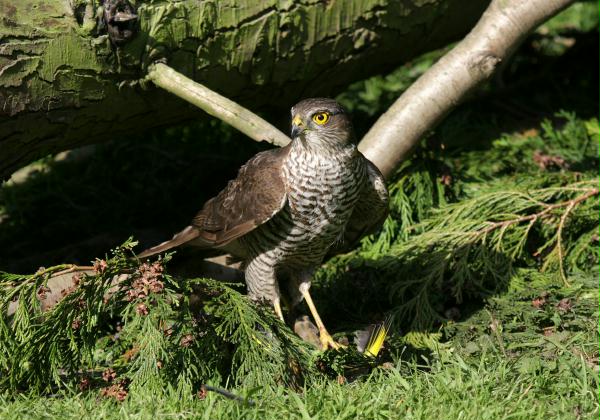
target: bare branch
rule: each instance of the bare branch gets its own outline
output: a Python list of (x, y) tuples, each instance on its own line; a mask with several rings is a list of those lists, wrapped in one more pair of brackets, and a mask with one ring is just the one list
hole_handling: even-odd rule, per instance
[(359, 149), (380, 169), (384, 176), (389, 177), (427, 132), (433, 128), (450, 111), (474, 89), (480, 85), (492, 75), (500, 62), (507, 60), (527, 34), (543, 22), (573, 3), (575, 0), (493, 0), (473, 30), (451, 51), (443, 57), (412, 85), (377, 121), (359, 144)]
[(195, 105), (214, 117), (218, 118), (245, 134), (256, 141), (266, 141), (278, 146), (284, 146), (290, 142), (289, 137), (260, 117), (247, 109), (185, 76), (162, 63), (152, 65), (148, 73), (148, 78), (156, 85)]

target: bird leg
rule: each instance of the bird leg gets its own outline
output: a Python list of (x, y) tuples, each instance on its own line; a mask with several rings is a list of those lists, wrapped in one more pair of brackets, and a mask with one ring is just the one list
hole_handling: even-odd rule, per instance
[(248, 294), (252, 300), (270, 300), (273, 306), (275, 312), (279, 319), (285, 324), (285, 321), (281, 307), (279, 286), (276, 278), (275, 269), (266, 262), (262, 260), (266, 254), (262, 254), (249, 262), (245, 269), (245, 278), (248, 289)]
[(279, 299), (276, 299), (272, 301), (274, 308), (275, 312), (280, 319), (285, 325), (285, 320), (283, 315)]
[(300, 286), (300, 291), (305, 300), (316, 323), (319, 330), (319, 337), (323, 351), (330, 347), (334, 349), (338, 349), (343, 346), (333, 340), (333, 339), (326, 329), (319, 315), (315, 305), (309, 293), (308, 288)]

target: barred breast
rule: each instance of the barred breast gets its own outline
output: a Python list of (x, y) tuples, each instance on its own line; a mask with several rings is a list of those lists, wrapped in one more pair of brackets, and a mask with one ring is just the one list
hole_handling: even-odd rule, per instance
[(338, 154), (317, 153), (305, 147), (299, 142), (291, 150), (283, 167), (284, 176), (287, 192), (287, 203), (284, 209), (271, 220), (244, 238), (244, 244), (250, 252), (251, 263), (246, 270), (246, 279), (251, 297), (258, 297), (270, 299), (277, 290), (277, 285), (264, 280), (274, 275), (273, 269), (298, 270), (312, 269), (319, 265), (330, 247), (339, 240), (355, 206), (366, 177), (366, 168), (355, 147)]
[(309, 150), (301, 150), (296, 153), (291, 153), (284, 170), (288, 188), (288, 219), (291, 227), (285, 239), (280, 245), (285, 255), (288, 264), (300, 266), (320, 264), (326, 252), (340, 237), (358, 198), (364, 175), (362, 160), (356, 158), (355, 150), (350, 150), (344, 155), (325, 155), (313, 153)]

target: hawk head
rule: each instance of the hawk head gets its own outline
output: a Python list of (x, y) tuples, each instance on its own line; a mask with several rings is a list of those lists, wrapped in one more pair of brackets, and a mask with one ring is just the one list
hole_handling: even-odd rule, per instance
[(291, 108), (292, 123), (291, 134), (292, 139), (299, 139), (306, 142), (316, 144), (326, 144), (334, 147), (336, 146), (341, 147), (355, 143), (355, 137), (352, 124), (344, 108), (334, 100), (329, 98), (310, 98), (301, 101)]

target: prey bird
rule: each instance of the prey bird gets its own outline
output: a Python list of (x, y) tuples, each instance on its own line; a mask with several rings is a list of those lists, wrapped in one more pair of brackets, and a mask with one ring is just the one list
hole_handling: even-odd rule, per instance
[(208, 248), (222, 249), (241, 261), (250, 299), (270, 301), (278, 317), (283, 321), (281, 290), (288, 291), (292, 306), (305, 300), (319, 330), (319, 338), (323, 349), (340, 347), (327, 331), (308, 290), (314, 273), (326, 256), (348, 249), (362, 237), (377, 230), (388, 214), (388, 194), (382, 174), (373, 164), (358, 151), (352, 124), (344, 108), (334, 100), (326, 98), (312, 98), (301, 101), (291, 109), (292, 122), (291, 143), (284, 147), (260, 152), (241, 167), (237, 176), (215, 197), (207, 201), (189, 226), (168, 241), (142, 252), (139, 257), (144, 258), (184, 244)]

